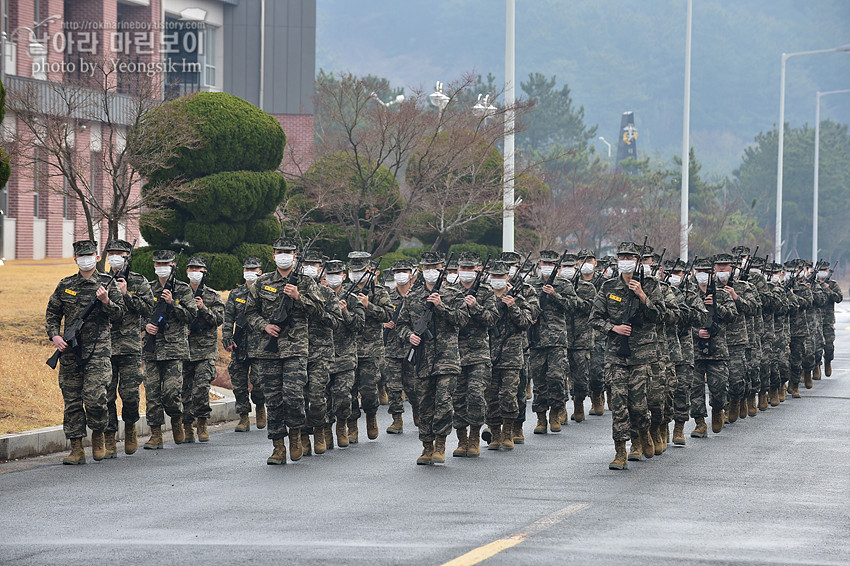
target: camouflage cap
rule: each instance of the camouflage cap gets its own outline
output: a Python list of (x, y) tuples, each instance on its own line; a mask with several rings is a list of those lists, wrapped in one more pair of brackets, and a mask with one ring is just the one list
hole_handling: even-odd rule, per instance
[(576, 254), (568, 253), (564, 255), (563, 260), (561, 265), (569, 267), (575, 266), (578, 262), (578, 257)]
[(732, 248), (731, 253), (737, 256), (749, 256), (751, 252), (750, 248), (748, 246), (740, 245)]
[[(653, 253), (651, 256), (652, 258), (653, 264), (658, 264), (661, 260), (661, 255), (657, 253)], [(644, 257), (650, 257), (645, 255)]]
[(363, 251), (352, 251), (348, 253), (347, 259), (366, 259), (371, 258), (371, 254), (367, 252)]
[(617, 255), (628, 255), (639, 256), (640, 252), (638, 246), (634, 242), (630, 241), (624, 241), (619, 244), (617, 248)]
[(771, 271), (774, 272), (779, 272), (783, 271), (783, 266), (781, 263), (773, 262), (769, 263)]
[[(492, 267), (489, 271), (490, 275), (507, 275), (510, 271), (511, 265), (503, 261), (496, 261)], [(507, 253), (513, 253), (512, 251)]]
[(819, 262), (821, 271), (822, 270), (825, 270), (829, 269), (830, 265), (830, 262), (825, 260), (820, 260)]
[(297, 244), (293, 238), (281, 237), (277, 238), (273, 244), (273, 249), (276, 250), (293, 251), (297, 250)]
[(353, 271), (362, 271), (367, 269), (371, 264), (371, 262), (368, 257), (358, 257), (350, 259), (349, 263), (348, 268)]
[(751, 266), (757, 268), (761, 268), (765, 266), (766, 261), (764, 257), (753, 257), (751, 262)]
[(132, 245), (131, 243), (121, 239), (116, 239), (114, 240), (109, 240), (106, 244), (104, 251), (109, 252), (109, 251), (132, 252)]
[(734, 259), (732, 255), (727, 253), (719, 253), (713, 257), (713, 264), (731, 264)]
[(445, 260), (444, 256), (439, 252), (427, 251), (422, 254), (420, 261), (420, 265), (434, 265), (443, 263)]
[(322, 263), (325, 259), (323, 254), (322, 254), (321, 250), (311, 248), (304, 254), (303, 259), (304, 262), (315, 263)]
[(452, 259), (449, 263), (447, 267), (448, 271), (457, 271), (459, 266), (459, 264), (457, 260), (456, 259)]
[(643, 252), (643, 258), (652, 257), (656, 254), (654, 254), (654, 248), (650, 245), (648, 244), (644, 247)]
[(513, 264), (518, 263), (522, 260), (522, 256), (517, 252), (501, 252), (498, 258), (498, 261), (504, 262), (509, 264)]
[(688, 264), (684, 261), (680, 259), (678, 259), (671, 262), (673, 265), (668, 270), (675, 271), (684, 271), (688, 268)]
[(561, 255), (557, 251), (551, 250), (541, 250), (539, 254), (539, 261), (553, 263), (557, 262)]
[(345, 265), (343, 261), (335, 259), (333, 259), (326, 262), (325, 266), (325, 270), (326, 274), (334, 273), (333, 274), (345, 272)]
[(159, 262), (161, 263), (174, 261), (176, 256), (175, 252), (172, 250), (163, 249), (154, 251), (152, 255), (154, 262)]
[(380, 271), (380, 265), (377, 260), (371, 260), (369, 264), (372, 270), (379, 271)]
[(797, 262), (796, 258), (791, 260), (787, 260), (784, 264), (784, 268), (787, 269), (795, 269), (797, 266)]
[(457, 262), (458, 266), (463, 267), (475, 267), (481, 264), (481, 259), (478, 253), (472, 252), (462, 252), (459, 257)]
[(706, 257), (704, 258), (699, 258), (697, 262), (693, 265), (695, 270), (713, 270), (713, 257)]
[(584, 248), (583, 248), (576, 254), (578, 258), (579, 259), (592, 258), (596, 259), (596, 255), (594, 251), (590, 249)]
[(803, 265), (808, 268), (813, 267), (813, 263), (812, 260), (808, 259), (802, 259)]
[(190, 257), (187, 263), (187, 267), (201, 267), (206, 268), (207, 266), (206, 260), (203, 257), (195, 255)]
[(92, 240), (81, 240), (73, 243), (73, 252), (75, 256), (96, 255), (98, 252), (97, 246), (97, 242)]
[(391, 268), (392, 271), (396, 271), (411, 270), (412, 268), (408, 260), (399, 260), (394, 263)]
[(260, 259), (256, 257), (252, 256), (247, 256), (243, 261), (243, 268), (248, 269), (256, 269), (262, 267)]

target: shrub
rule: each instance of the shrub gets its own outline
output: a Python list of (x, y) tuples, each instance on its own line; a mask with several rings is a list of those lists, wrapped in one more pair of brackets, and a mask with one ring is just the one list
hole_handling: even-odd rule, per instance
[(243, 240), (246, 230), (246, 223), (222, 223), (208, 224), (193, 220), (186, 223), (185, 230), (185, 238), (193, 248), (213, 252), (222, 252), (230, 250)]
[(285, 196), (286, 184), (283, 175), (275, 171), (256, 172), (252, 171), (228, 171), (207, 176), (190, 183), (187, 192), (192, 195), (190, 201), (176, 204), (191, 213), (193, 217), (206, 223), (213, 223), (221, 218), (227, 221), (244, 222), (275, 209)]
[(280, 235), (280, 222), (273, 214), (263, 218), (251, 220), (247, 223), (243, 241), (247, 243), (266, 244), (271, 245)]
[(140, 227), (140, 231), (145, 240), (151, 245), (159, 247), (168, 246), (176, 239), (181, 240), (184, 234), (185, 226), (186, 221), (184, 215), (175, 210), (166, 209), (144, 212), (141, 217)]

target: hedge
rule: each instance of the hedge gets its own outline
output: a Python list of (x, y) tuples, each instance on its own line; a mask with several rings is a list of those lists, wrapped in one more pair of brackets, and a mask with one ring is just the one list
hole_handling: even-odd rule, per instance
[(258, 214), (263, 216), (274, 209), (284, 199), (286, 191), (286, 181), (282, 174), (275, 171), (258, 172), (254, 171), (228, 171), (206, 176), (190, 183), (186, 191), (193, 196), (189, 202), (179, 202), (175, 204), (190, 213), (194, 218), (208, 224), (220, 220), (242, 222), (255, 218)]
[(192, 220), (186, 223), (184, 234), (186, 241), (195, 248), (212, 252), (223, 252), (228, 251), (243, 241), (246, 231), (246, 223), (223, 223), (207, 224), (196, 220)]

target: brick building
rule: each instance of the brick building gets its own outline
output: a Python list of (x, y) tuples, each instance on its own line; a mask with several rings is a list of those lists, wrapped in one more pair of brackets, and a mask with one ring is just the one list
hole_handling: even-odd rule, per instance
[[(86, 54), (108, 57), (115, 53), (129, 66), (125, 72), (160, 73), (163, 99), (201, 91), (224, 91), (243, 98), (276, 117), (287, 134), (287, 149), (282, 169), (293, 170), (293, 158), (305, 166), (312, 160), (316, 0), (0, 0), (2, 23), (2, 80), (7, 89), (44, 87), (47, 81), (74, 82), (85, 70), (81, 64)], [(87, 235), (86, 223), (78, 202), (54, 189), (61, 179), (37, 170), (22, 172), (13, 168), (9, 182), (0, 194), (0, 259), (31, 259), (71, 257), (71, 242)], [(71, 125), (74, 151), (95, 154), (107, 150), (104, 140), (108, 137), (103, 124), (88, 120), (75, 120)], [(91, 166), (90, 185), (97, 198), (110, 198), (104, 173)], [(23, 125), (8, 104), (1, 134), (8, 141)], [(118, 233), (128, 239), (138, 236), (137, 220), (130, 218)], [(119, 120), (112, 136), (120, 143), (126, 133)], [(122, 73), (116, 74), (118, 90), (123, 93)]]

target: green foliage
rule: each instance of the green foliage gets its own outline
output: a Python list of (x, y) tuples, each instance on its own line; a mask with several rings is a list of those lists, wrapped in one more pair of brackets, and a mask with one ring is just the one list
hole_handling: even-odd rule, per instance
[(273, 260), (273, 249), (270, 244), (242, 243), (231, 250), (231, 254), (238, 258), (240, 261), (244, 261), (245, 257), (251, 256), (259, 258), (262, 262), (271, 261)]
[(554, 74), (549, 80), (541, 73), (530, 73), (528, 81), (519, 83), (530, 101), (535, 103), (534, 109), (524, 120), (527, 129), (517, 134), (517, 145), (528, 150), (545, 153), (555, 147), (568, 148), (583, 147), (596, 136), (597, 126), (586, 128), (584, 107), (574, 108), (569, 86), (564, 84), (560, 89), (556, 89), (556, 78)]
[(142, 236), (150, 245), (162, 247), (170, 245), (175, 239), (182, 240), (184, 235), (186, 220), (185, 215), (171, 209), (163, 209), (146, 212), (142, 216), (143, 221), (140, 224), (140, 231)]
[(196, 219), (208, 223), (212, 223), (222, 219), (229, 222), (244, 222), (255, 217), (259, 211), (265, 212), (273, 209), (283, 200), (286, 190), (286, 181), (282, 174), (275, 171), (226, 171), (201, 178), (188, 184), (186, 192), (190, 195), (191, 200), (184, 205), (178, 201), (177, 206), (184, 208)]
[(272, 214), (256, 220), (252, 220), (247, 223), (244, 236), (244, 241), (249, 243), (268, 244), (272, 244), (276, 238), (280, 237), (280, 221)]
[(0, 148), (0, 188), (4, 187), (8, 181), (11, 174), (10, 158), (6, 151)]
[[(492, 184), (499, 183), (502, 175), (504, 162), (501, 153), (482, 136), (477, 136), (475, 132), (457, 132), (441, 131), (431, 141), (426, 155), (425, 150), (414, 151), (408, 161), (405, 177), (406, 184), (413, 186), (425, 186), (432, 191), (442, 191), (447, 186), (469, 186), (475, 184)], [(464, 172), (471, 169), (475, 171), (474, 177)], [(457, 152), (463, 152), (463, 157), (457, 158)]]
[(246, 230), (246, 223), (222, 223), (208, 224), (192, 220), (185, 224), (185, 238), (194, 248), (217, 252), (227, 251), (243, 241)]
[(491, 263), (497, 259), (501, 251), (501, 246), (492, 246), (475, 243), (471, 243), (454, 244), (449, 247), (449, 254), (454, 253), (456, 257), (463, 252), (472, 252), (476, 253), (481, 257), (481, 261), (484, 262), (489, 254), (491, 257)]

